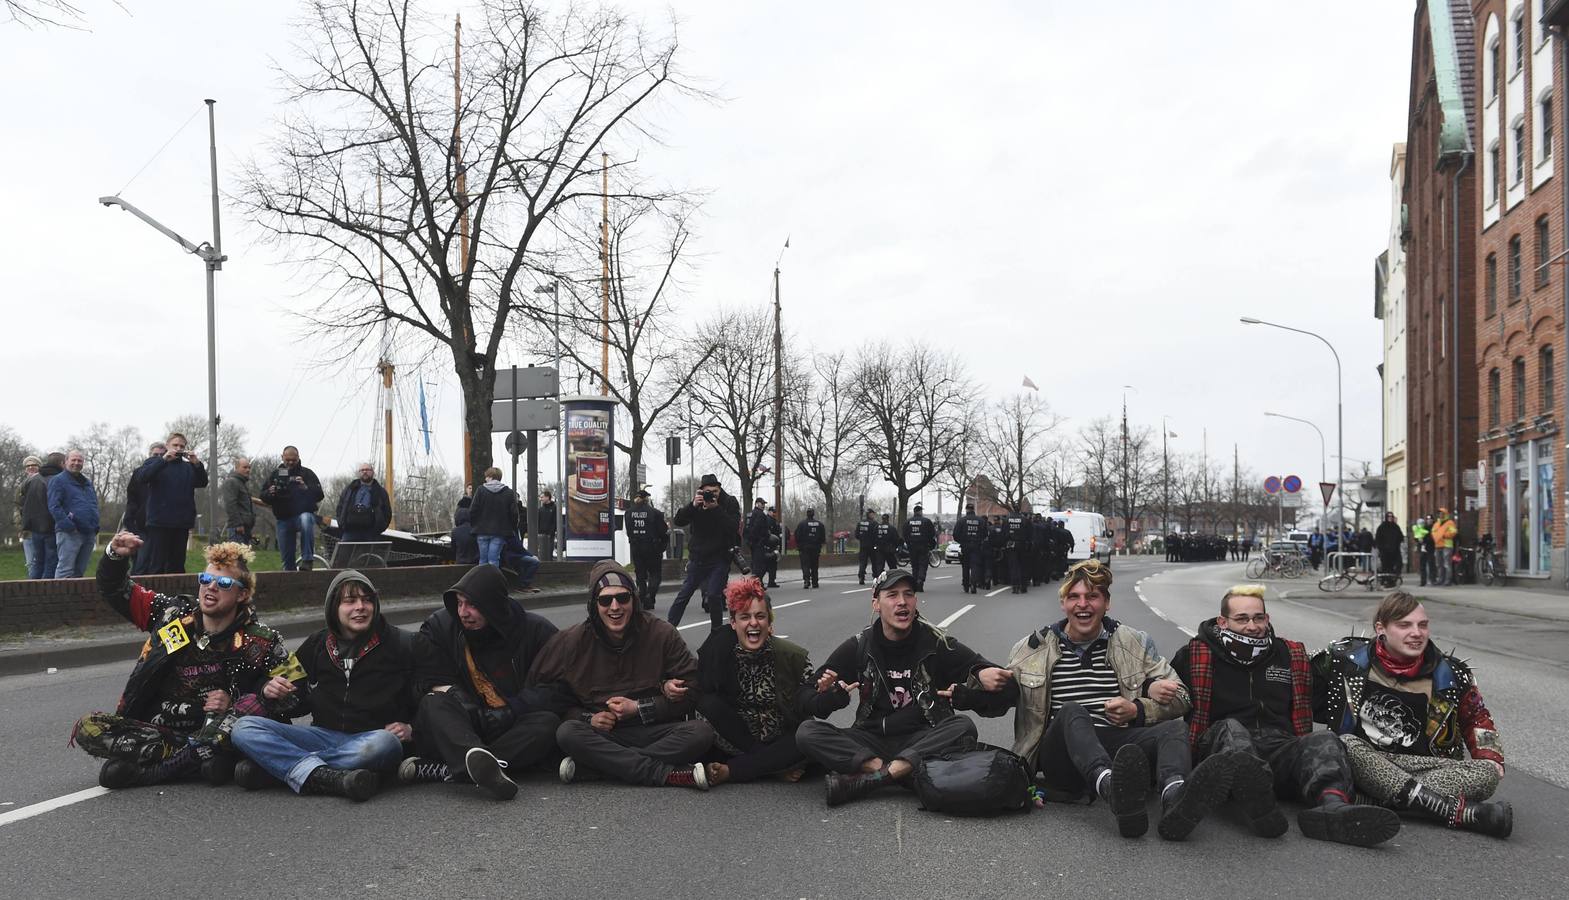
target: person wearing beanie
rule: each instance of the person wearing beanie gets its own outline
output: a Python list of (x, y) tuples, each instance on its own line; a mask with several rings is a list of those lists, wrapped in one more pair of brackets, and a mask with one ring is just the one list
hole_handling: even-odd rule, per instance
[(417, 756), (404, 761), (398, 774), (402, 782), (470, 781), (498, 800), (515, 798), (518, 786), (508, 775), (548, 761), (556, 751), (554, 734), (564, 705), (554, 693), (527, 684), (527, 674), (558, 629), (509, 595), (506, 575), (495, 565), (476, 565), (443, 594), (443, 607), (430, 615), (421, 626), (420, 637), (434, 648), (434, 667), (419, 676), (420, 699), (413, 727)]
[(563, 696), (569, 706), (555, 735), (565, 757), (558, 772), (564, 784), (588, 778), (609, 777), (629, 784), (681, 786), (707, 790), (708, 782), (701, 760), (713, 744), (715, 731), (706, 721), (688, 720), (699, 665), (674, 626), (640, 607), (632, 574), (612, 560), (603, 560), (590, 569), (586, 621), (560, 631), (543, 649), (528, 675), (529, 686)]
[(380, 791), (381, 773), (395, 773), (414, 734), (416, 670), (431, 663), (432, 645), (385, 621), (373, 583), (357, 570), (343, 570), (333, 580), (325, 593), (325, 628), (306, 639), (295, 653), (312, 687), (295, 714), (311, 713), (311, 725), (288, 724), (260, 716), (246, 716), (233, 725), (233, 745), (247, 757), (235, 764), (234, 781), (249, 791), (285, 783), (296, 793), (340, 795), (360, 802)]

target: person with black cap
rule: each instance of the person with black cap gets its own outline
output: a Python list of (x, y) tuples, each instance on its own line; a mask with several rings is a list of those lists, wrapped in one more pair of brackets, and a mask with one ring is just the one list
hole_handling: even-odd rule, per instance
[(662, 581), (662, 560), (669, 541), (669, 528), (663, 512), (649, 503), (650, 493), (645, 489), (638, 489), (633, 502), (626, 510), (624, 518), (632, 562), (636, 573), (637, 591), (645, 609), (652, 611), (656, 608), (657, 594)]
[(750, 564), (753, 574), (760, 579), (766, 580), (769, 559), (767, 553), (771, 531), (765, 500), (759, 496), (754, 502), (754, 506), (747, 517), (742, 536), (749, 549)]
[(903, 533), (903, 539), (910, 555), (910, 569), (916, 581), (917, 590), (924, 590), (931, 550), (937, 545), (937, 531), (933, 522), (922, 514), (923, 506), (918, 502), (912, 509), (913, 514), (906, 522)]
[(703, 608), (710, 614), (712, 630), (722, 627), (723, 593), (733, 551), (737, 548), (740, 513), (739, 503), (722, 488), (715, 475), (704, 474), (693, 502), (677, 510), (672, 521), (678, 527), (686, 527), (688, 535), (689, 558), (683, 583), (673, 601), (669, 614), (669, 624), (679, 625), (692, 594), (701, 589)]
[(630, 784), (677, 786), (707, 790), (706, 772), (700, 761), (713, 745), (714, 730), (707, 722), (686, 719), (694, 703), (689, 693), (696, 686), (698, 663), (674, 626), (639, 608), (633, 577), (613, 560), (602, 560), (590, 570), (586, 621), (559, 632), (544, 648), (528, 676), (529, 686), (562, 696), (568, 707), (555, 736), (565, 756), (558, 771), (563, 784), (604, 775)]
[(841, 728), (813, 718), (798, 726), (795, 742), (802, 753), (830, 770), (826, 783), (828, 806), (837, 806), (908, 778), (923, 758), (972, 749), (978, 736), (974, 720), (956, 713), (952, 699), (956, 685), (965, 685), (964, 697), (978, 711), (1012, 679), (1010, 674), (918, 616), (918, 591), (913, 573), (896, 567), (883, 573), (874, 584), (871, 601), (875, 620), (837, 647), (817, 675), (817, 691), (832, 695), (835, 710), (848, 705), (853, 691), (859, 700), (852, 727)]
[(883, 571), (882, 559), (877, 549), (877, 522), (874, 510), (868, 507), (865, 511), (865, 520), (857, 523), (854, 536), (858, 542), (858, 583), (862, 585), (866, 583), (867, 568), (870, 561), (874, 581)]
[(506, 775), (548, 760), (556, 752), (555, 731), (566, 704), (555, 693), (526, 684), (526, 674), (558, 628), (543, 617), (526, 611), (520, 602), (509, 596), (506, 575), (494, 565), (477, 565), (443, 595), (443, 607), (430, 615), (421, 626), (420, 637), (434, 646), (434, 668), (419, 677), (421, 697), (412, 731), (419, 756), (404, 761), (399, 771), (400, 781), (413, 782), (469, 780), (497, 799), (513, 799), (518, 786)]
[(965, 593), (977, 593), (986, 582), (986, 542), (988, 530), (987, 520), (975, 514), (975, 503), (966, 503), (965, 513), (956, 524), (954, 537), (960, 543), (963, 586)]
[(803, 580), (803, 589), (819, 588), (819, 561), (822, 548), (826, 542), (827, 532), (823, 523), (816, 518), (815, 508), (808, 508), (805, 517), (796, 527), (794, 533), (797, 550), (800, 555)]
[(333, 580), (325, 593), (325, 628), (304, 640), (295, 654), (312, 688), (294, 715), (311, 714), (310, 727), (252, 715), (239, 719), (232, 728), (231, 741), (246, 757), (235, 764), (234, 780), (248, 791), (285, 783), (297, 793), (336, 794), (361, 802), (380, 791), (379, 773), (394, 773), (405, 756), (405, 745), (412, 740), (416, 706), (416, 671), (433, 663), (431, 645), (385, 621), (373, 583), (357, 570), (343, 570)]

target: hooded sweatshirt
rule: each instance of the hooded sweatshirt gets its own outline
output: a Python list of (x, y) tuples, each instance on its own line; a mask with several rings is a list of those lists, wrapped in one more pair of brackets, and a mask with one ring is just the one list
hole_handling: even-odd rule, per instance
[(1232, 639), (1230, 633), (1219, 628), (1212, 617), (1199, 624), (1198, 635), (1174, 655), (1171, 666), (1186, 685), (1193, 686), (1192, 659), (1193, 645), (1201, 642), (1208, 647), (1213, 663), (1213, 680), (1208, 721), (1212, 723), (1228, 718), (1235, 719), (1251, 731), (1268, 729), (1294, 734), (1292, 722), (1293, 688), (1290, 653), (1286, 642), (1269, 631), (1266, 642), (1257, 647), (1247, 641)]
[(691, 699), (672, 704), (662, 693), (662, 686), (668, 679), (683, 679), (696, 688), (697, 661), (674, 626), (634, 604), (628, 612), (628, 624), (619, 642), (613, 639), (601, 622), (597, 603), (598, 583), (608, 575), (631, 589), (635, 582), (625, 568), (610, 560), (602, 560), (590, 570), (586, 621), (557, 633), (544, 648), (528, 675), (528, 685), (552, 690), (570, 701), (570, 713), (584, 718), (604, 709), (607, 699), (618, 696), (640, 701), (640, 723), (651, 724), (683, 718), (691, 708)]
[(473, 533), (479, 536), (504, 537), (518, 532), (517, 497), (514, 491), (500, 481), (487, 481), (476, 489), (470, 509), (470, 521)]
[[(433, 651), (427, 642), (388, 623), (381, 614), (379, 597), (368, 578), (355, 570), (343, 570), (330, 582), (323, 607), (327, 627), (304, 640), (296, 654), (308, 676), (310, 692), (307, 701), (315, 726), (352, 734), (379, 729), (393, 722), (412, 723), (417, 703), (416, 683), (418, 670), (432, 666)], [(369, 631), (357, 640), (347, 638), (338, 620), (338, 596), (343, 585), (360, 583), (373, 597), (374, 611)]]
[[(434, 646), (436, 667), (421, 678), (421, 693), (441, 684), (465, 691), (477, 705), (493, 708), (507, 705), (518, 715), (539, 711), (560, 712), (563, 702), (549, 691), (526, 687), (525, 678), (547, 641), (558, 632), (555, 625), (537, 614), (526, 612), (519, 602), (509, 596), (505, 575), (494, 565), (478, 565), (470, 569), (444, 596), (444, 607), (427, 618), (420, 632)], [(457, 614), (459, 592), (485, 616), (486, 626), (472, 632), (464, 627)]]

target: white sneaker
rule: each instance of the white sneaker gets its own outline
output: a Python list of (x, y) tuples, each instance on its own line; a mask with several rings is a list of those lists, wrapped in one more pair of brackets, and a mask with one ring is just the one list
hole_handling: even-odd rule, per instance
[(570, 757), (565, 757), (560, 764), (558, 771), (560, 781), (565, 784), (571, 784), (575, 780), (577, 771), (575, 761)]

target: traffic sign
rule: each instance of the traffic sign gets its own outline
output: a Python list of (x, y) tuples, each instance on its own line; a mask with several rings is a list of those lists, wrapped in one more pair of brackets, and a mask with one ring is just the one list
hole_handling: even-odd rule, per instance
[(561, 406), (555, 399), (532, 399), (528, 400), (500, 400), (492, 403), (493, 432), (532, 431), (555, 431), (558, 427)]
[(1323, 498), (1323, 503), (1327, 508), (1337, 487), (1336, 483), (1328, 482), (1320, 482), (1319, 485)]
[(1282, 486), (1285, 491), (1289, 493), (1296, 493), (1300, 491), (1302, 487), (1302, 480), (1297, 475), (1288, 475), (1282, 481)]
[(1280, 500), (1282, 508), (1299, 508), (1303, 506), (1301, 493), (1282, 493)]
[(496, 370), (493, 388), (493, 399), (500, 400), (556, 397), (559, 393), (559, 382), (556, 369), (548, 366), (532, 367), (513, 367)]
[(1275, 494), (1279, 492), (1282, 486), (1281, 479), (1277, 476), (1267, 476), (1264, 482), (1264, 489), (1267, 494)]

